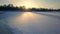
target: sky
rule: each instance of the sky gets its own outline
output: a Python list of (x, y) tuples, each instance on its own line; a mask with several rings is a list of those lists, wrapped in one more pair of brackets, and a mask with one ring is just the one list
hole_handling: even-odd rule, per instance
[(26, 6), (28, 8), (34, 7), (39, 8), (60, 8), (60, 0), (0, 0), (0, 5), (9, 4), (13, 4), (15, 6)]

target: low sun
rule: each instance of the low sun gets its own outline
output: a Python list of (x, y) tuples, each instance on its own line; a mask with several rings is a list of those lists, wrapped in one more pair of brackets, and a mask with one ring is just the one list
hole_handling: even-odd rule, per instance
[(29, 3), (24, 3), (25, 8), (27, 9), (32, 7), (33, 6)]
[(38, 8), (39, 7), (38, 4), (34, 3), (33, 1), (27, 0), (25, 1), (24, 1), (16, 3), (16, 5), (20, 7), (20, 6), (24, 6), (25, 9), (34, 8)]
[(37, 4), (34, 3), (30, 1), (23, 1), (16, 4), (19, 6), (25, 6), (25, 9), (34, 8), (34, 7), (38, 7)]

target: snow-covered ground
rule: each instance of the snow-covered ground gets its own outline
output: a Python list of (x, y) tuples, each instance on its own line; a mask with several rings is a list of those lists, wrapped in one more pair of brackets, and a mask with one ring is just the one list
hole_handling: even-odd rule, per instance
[[(0, 34), (6, 34), (4, 33), (11, 34), (60, 34), (60, 12), (5, 12), (5, 13), (0, 15), (1, 16), (0, 19), (0, 26), (1, 24), (0, 29)], [(3, 30), (3, 31), (2, 32), (2, 30)]]

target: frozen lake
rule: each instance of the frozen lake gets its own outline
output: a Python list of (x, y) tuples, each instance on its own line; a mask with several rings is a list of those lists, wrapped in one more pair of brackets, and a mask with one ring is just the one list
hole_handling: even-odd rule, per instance
[(0, 34), (60, 34), (60, 12), (6, 12), (1, 14), (0, 15)]

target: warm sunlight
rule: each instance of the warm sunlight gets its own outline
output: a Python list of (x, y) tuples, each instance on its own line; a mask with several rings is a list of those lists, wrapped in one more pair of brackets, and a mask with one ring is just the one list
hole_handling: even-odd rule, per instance
[(26, 21), (30, 18), (35, 16), (33, 16), (34, 14), (30, 12), (29, 12), (25, 12), (21, 15), (21, 19), (22, 21)]
[(24, 3), (23, 5), (27, 8), (25, 9), (32, 8), (30, 7), (34, 6), (29, 3)]
[(16, 4), (18, 5), (27, 7), (26, 8), (26, 9), (34, 7), (38, 7), (36, 3), (32, 3), (34, 2), (30, 0), (25, 0), (27, 1), (23, 1), (19, 3)]
[(23, 13), (22, 14), (22, 15), (18, 17), (19, 22), (18, 20), (18, 22), (25, 23), (27, 22), (28, 23), (27, 21), (33, 20), (34, 21), (38, 20), (37, 19), (36, 20), (37, 16), (40, 16), (31, 12), (25, 12)]
[(0, 0), (0, 34), (60, 34), (60, 0)]
[[(23, 28), (28, 25), (37, 24), (38, 22), (41, 23), (39, 21), (43, 19), (44, 20), (42, 15), (37, 14), (33, 12), (23, 12), (20, 14), (19, 12), (18, 16), (12, 18), (11, 21), (11, 22), (14, 26), (19, 28), (19, 27)], [(45, 16), (44, 18), (46, 18)]]

